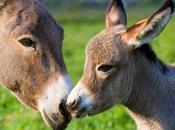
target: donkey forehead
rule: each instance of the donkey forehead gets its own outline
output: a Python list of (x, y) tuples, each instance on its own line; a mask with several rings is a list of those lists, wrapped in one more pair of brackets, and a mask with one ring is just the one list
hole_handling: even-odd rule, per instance
[(123, 26), (117, 26), (119, 27), (114, 27), (110, 29), (107, 29), (103, 31), (92, 39), (88, 45), (87, 48), (86, 53), (89, 58), (90, 59), (94, 60), (94, 62), (98, 63), (102, 62), (107, 63), (112, 62), (112, 61), (117, 59), (119, 60), (120, 55), (122, 55), (123, 50), (122, 43), (120, 38), (122, 33), (125, 31), (125, 27)]
[[(3, 17), (1, 16), (2, 17), (1, 20), (7, 20), (11, 18), (18, 17), (16, 16), (20, 17), (19, 14), (21, 14), (25, 13), (29, 15), (30, 16), (32, 15), (36, 17), (37, 19), (37, 16), (43, 11), (39, 11), (43, 8), (41, 3), (33, 0), (26, 0), (28, 1), (20, 0), (9, 0), (4, 6), (1, 10), (1, 15), (3, 15)], [(18, 22), (17, 20), (16, 22)]]
[(1, 20), (2, 27), (4, 27), (5, 32), (8, 33), (13, 33), (13, 37), (14, 35), (18, 36), (22, 34), (29, 33), (37, 30), (41, 33), (44, 33), (44, 30), (38, 30), (41, 29), (47, 29), (47, 33), (50, 30), (56, 34), (54, 35), (59, 35), (61, 29), (61, 31), (62, 31), (61, 27), (59, 27), (50, 15), (44, 5), (39, 2), (40, 1), (30, 0), (11, 0), (11, 1), (7, 3), (7, 4), (2, 11)]

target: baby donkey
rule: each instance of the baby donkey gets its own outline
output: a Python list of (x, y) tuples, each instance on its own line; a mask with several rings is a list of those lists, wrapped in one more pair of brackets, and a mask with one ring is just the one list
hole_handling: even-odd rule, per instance
[(83, 75), (81, 79), (68, 97), (67, 104), (68, 107), (73, 116), (80, 117), (87, 115), (93, 115), (104, 111), (112, 107), (117, 104), (121, 104), (125, 106), (136, 123), (138, 130), (175, 130), (175, 67), (173, 66), (163, 64), (157, 57), (149, 45), (150, 41), (161, 33), (171, 18), (174, 11), (174, 4), (172, 0), (166, 0), (163, 6), (154, 14), (150, 17), (128, 28), (126, 26), (127, 23), (126, 16), (122, 0), (112, 0), (112, 1), (107, 12), (106, 21), (106, 28), (91, 40), (87, 47), (86, 54), (86, 61)]

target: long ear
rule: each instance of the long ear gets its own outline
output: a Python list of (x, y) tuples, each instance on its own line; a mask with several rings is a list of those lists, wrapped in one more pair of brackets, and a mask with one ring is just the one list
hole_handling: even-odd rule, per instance
[(120, 24), (125, 25), (127, 24), (126, 15), (123, 2), (122, 0), (112, 0), (107, 11), (106, 18), (106, 27), (109, 28), (115, 25), (119, 25)]
[(130, 45), (135, 48), (142, 46), (142, 45), (147, 43), (155, 37), (159, 35), (163, 30), (164, 29), (171, 18), (172, 15), (174, 11), (174, 4), (172, 0), (166, 0), (166, 1), (162, 7), (153, 15), (149, 18), (142, 21), (132, 26), (128, 29), (127, 30), (122, 36), (122, 38), (123, 42), (130, 46)]

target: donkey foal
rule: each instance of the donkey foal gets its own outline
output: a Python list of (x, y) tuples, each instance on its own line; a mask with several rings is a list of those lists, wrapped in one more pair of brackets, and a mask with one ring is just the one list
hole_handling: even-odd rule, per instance
[(125, 11), (121, 0), (112, 0), (106, 15), (106, 28), (99, 34), (92, 39), (88, 45), (86, 52), (86, 61), (84, 70), (84, 74), (69, 96), (67, 102), (68, 108), (72, 114), (72, 116), (79, 117), (87, 115), (93, 115), (104, 111), (117, 104), (122, 104), (126, 107), (136, 123), (138, 130), (175, 130), (175, 67), (171, 66), (165, 65), (157, 58), (155, 54), (149, 46), (150, 40), (159, 35), (168, 23), (174, 11), (174, 4), (172, 0), (167, 0), (161, 8), (154, 14), (150, 17), (128, 28), (126, 26), (127, 21)]

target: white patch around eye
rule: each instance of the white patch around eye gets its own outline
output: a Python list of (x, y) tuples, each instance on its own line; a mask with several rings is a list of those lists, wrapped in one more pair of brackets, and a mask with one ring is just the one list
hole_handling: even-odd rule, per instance
[[(29, 34), (25, 34), (23, 35), (19, 37), (18, 37), (17, 41), (18, 40), (17, 42), (21, 42), (19, 41), (26, 38), (31, 40), (32, 42), (37, 43), (37, 38), (32, 35)], [(20, 44), (23, 49), (25, 49), (25, 50), (30, 52), (31, 51), (35, 51), (35, 48), (33, 47), (27, 47), (27, 48)]]
[(34, 36), (29, 34), (25, 34), (21, 36), (17, 39), (20, 40), (24, 38), (29, 38), (33, 41), (36, 41), (36, 37), (35, 39)]
[(97, 65), (96, 70), (97, 75), (101, 78), (104, 79), (108, 77), (113, 71), (114, 73), (115, 67), (111, 67), (113, 68), (109, 69), (109, 71), (103, 72), (98, 70), (100, 66), (102, 66), (102, 64), (100, 65)]

